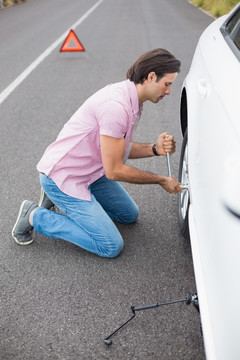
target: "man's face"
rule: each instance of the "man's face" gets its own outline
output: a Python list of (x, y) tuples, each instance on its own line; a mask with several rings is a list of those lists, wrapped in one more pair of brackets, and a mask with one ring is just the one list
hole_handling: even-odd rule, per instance
[(152, 73), (152, 75), (150, 79), (148, 90), (148, 100), (149, 100), (154, 103), (158, 103), (161, 99), (162, 100), (165, 95), (169, 95), (170, 94), (171, 86), (177, 75), (177, 73), (169, 73), (167, 74), (158, 81), (156, 81), (157, 77), (155, 73)]

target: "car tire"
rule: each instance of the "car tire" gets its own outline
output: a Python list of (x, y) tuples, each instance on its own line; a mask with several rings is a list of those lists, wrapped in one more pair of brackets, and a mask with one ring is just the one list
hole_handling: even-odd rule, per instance
[[(189, 240), (190, 239), (189, 228), (188, 216), (190, 203), (190, 197), (189, 190), (187, 189), (183, 189), (182, 193), (178, 193), (178, 198), (177, 202), (178, 210), (178, 221), (181, 234), (183, 235), (185, 239)], [(188, 173), (188, 133), (186, 128), (186, 130), (183, 139), (180, 157), (178, 180), (182, 184), (189, 184)]]

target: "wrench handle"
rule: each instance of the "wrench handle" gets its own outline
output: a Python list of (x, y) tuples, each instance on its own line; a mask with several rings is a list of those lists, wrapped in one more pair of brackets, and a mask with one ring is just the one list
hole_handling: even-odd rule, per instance
[(170, 153), (167, 153), (167, 159), (168, 171), (169, 177), (172, 177), (172, 173), (171, 158)]

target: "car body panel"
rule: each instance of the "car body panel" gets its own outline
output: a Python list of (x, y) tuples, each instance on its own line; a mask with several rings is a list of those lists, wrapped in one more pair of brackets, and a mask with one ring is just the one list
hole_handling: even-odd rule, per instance
[[(224, 16), (211, 24), (203, 33), (198, 43), (189, 73), (184, 81), (183, 88), (186, 93), (187, 105), (189, 177), (190, 204), (189, 215), (189, 226), (194, 266), (207, 359), (216, 360), (240, 360), (240, 348), (238, 343), (240, 336), (240, 308), (237, 303), (240, 296), (240, 220), (229, 212), (225, 206), (229, 198), (234, 195), (234, 189), (230, 187), (236, 183), (229, 173), (229, 163), (234, 163), (235, 168), (240, 170), (240, 62), (229, 47), (219, 29), (228, 16)], [(230, 188), (226, 191), (226, 185)]]

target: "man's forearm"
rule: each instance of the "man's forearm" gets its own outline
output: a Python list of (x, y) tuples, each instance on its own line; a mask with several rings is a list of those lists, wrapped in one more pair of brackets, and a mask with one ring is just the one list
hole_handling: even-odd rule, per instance
[(163, 185), (166, 181), (166, 177), (149, 172), (143, 171), (133, 167), (122, 164), (122, 166), (115, 168), (113, 172), (112, 170), (111, 176), (110, 174), (105, 174), (112, 180), (119, 181), (138, 184), (156, 184)]
[(125, 182), (137, 184), (158, 184), (162, 186), (166, 191), (170, 193), (175, 194), (183, 190), (179, 187), (180, 183), (176, 181), (174, 177), (171, 178), (147, 172), (122, 164), (123, 165), (117, 168), (112, 172), (111, 171), (110, 177), (106, 174), (107, 177), (112, 180)]
[(144, 144), (133, 142), (131, 148), (129, 156), (129, 159), (134, 159), (141, 158), (150, 157), (154, 156), (154, 154), (152, 150), (153, 143), (151, 144)]

